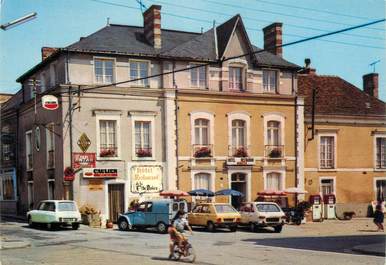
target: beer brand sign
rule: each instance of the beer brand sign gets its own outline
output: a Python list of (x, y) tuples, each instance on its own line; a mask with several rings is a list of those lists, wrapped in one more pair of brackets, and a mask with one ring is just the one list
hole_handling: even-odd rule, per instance
[(95, 168), (96, 164), (96, 154), (94, 153), (73, 153), (73, 167), (76, 171), (76, 169), (85, 168)]
[(80, 149), (84, 152), (86, 152), (91, 144), (91, 141), (85, 133), (82, 133), (82, 134), (79, 138), (77, 142), (78, 145)]
[(162, 166), (133, 166), (131, 169), (131, 191), (134, 193), (159, 193), (162, 189)]
[(118, 176), (118, 169), (116, 168), (83, 168), (83, 178), (95, 178), (93, 179), (100, 178), (117, 178)]

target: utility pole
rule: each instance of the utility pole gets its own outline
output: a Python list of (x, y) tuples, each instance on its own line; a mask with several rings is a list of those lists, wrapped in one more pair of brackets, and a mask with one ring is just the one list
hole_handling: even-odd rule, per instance
[[(70, 152), (70, 167), (73, 168), (72, 154), (73, 152), (72, 126), (72, 88), (70, 85), (68, 89), (69, 97), (68, 107), (69, 117), (69, 130)], [(69, 199), (72, 200), (73, 200), (73, 184), (71, 181), (68, 186), (69, 186)]]

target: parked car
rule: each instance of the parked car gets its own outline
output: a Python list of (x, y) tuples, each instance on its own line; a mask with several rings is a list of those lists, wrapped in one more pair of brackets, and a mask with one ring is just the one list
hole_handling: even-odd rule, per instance
[(53, 229), (63, 225), (71, 225), (74, 230), (78, 229), (81, 219), (81, 215), (76, 204), (76, 202), (68, 200), (44, 200), (39, 203), (37, 209), (27, 212), (27, 218), (29, 226), (32, 227), (38, 224), (45, 224), (48, 229)]
[(217, 228), (224, 227), (229, 228), (232, 232), (236, 231), (238, 222), (240, 222), (241, 215), (229, 204), (225, 203), (200, 203), (195, 206), (192, 212), (188, 214), (188, 221), (191, 226), (201, 226), (206, 227), (208, 231), (213, 232)]
[(264, 227), (273, 227), (275, 232), (280, 233), (284, 224), (286, 219), (286, 215), (279, 206), (279, 205), (273, 202), (249, 202), (243, 204), (240, 209), (241, 219), (240, 225), (245, 226), (249, 226), (251, 231), (256, 231), (257, 228)]
[(158, 200), (151, 200), (140, 203), (134, 210), (125, 213), (120, 215), (118, 219), (118, 226), (120, 230), (124, 230), (141, 229), (152, 227), (156, 227), (157, 231), (161, 233), (166, 233), (168, 226), (170, 226), (172, 220), (176, 214), (179, 210), (183, 210), (186, 213), (188, 209), (186, 200), (162, 199)]

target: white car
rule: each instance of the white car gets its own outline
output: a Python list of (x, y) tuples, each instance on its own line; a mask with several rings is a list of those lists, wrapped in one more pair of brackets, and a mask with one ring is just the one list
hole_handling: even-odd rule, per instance
[(48, 229), (53, 229), (58, 227), (62, 225), (71, 225), (74, 230), (78, 229), (81, 221), (81, 215), (75, 202), (68, 200), (44, 200), (39, 203), (37, 209), (27, 212), (27, 218), (29, 226), (32, 227), (38, 224), (45, 224)]
[(280, 233), (285, 222), (286, 216), (280, 207), (276, 203), (272, 202), (247, 202), (242, 205), (240, 209), (241, 219), (240, 226), (249, 226), (251, 231), (256, 231), (257, 228), (262, 227), (273, 227), (276, 233)]

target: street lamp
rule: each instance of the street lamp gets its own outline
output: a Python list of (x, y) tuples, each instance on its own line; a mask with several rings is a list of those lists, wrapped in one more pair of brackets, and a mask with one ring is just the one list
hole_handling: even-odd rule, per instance
[(0, 25), (0, 28), (5, 31), (6, 30), (15, 26), (19, 25), (35, 18), (36, 18), (37, 14), (36, 12), (32, 12), (32, 13), (26, 15), (20, 18), (14, 20), (5, 24)]

